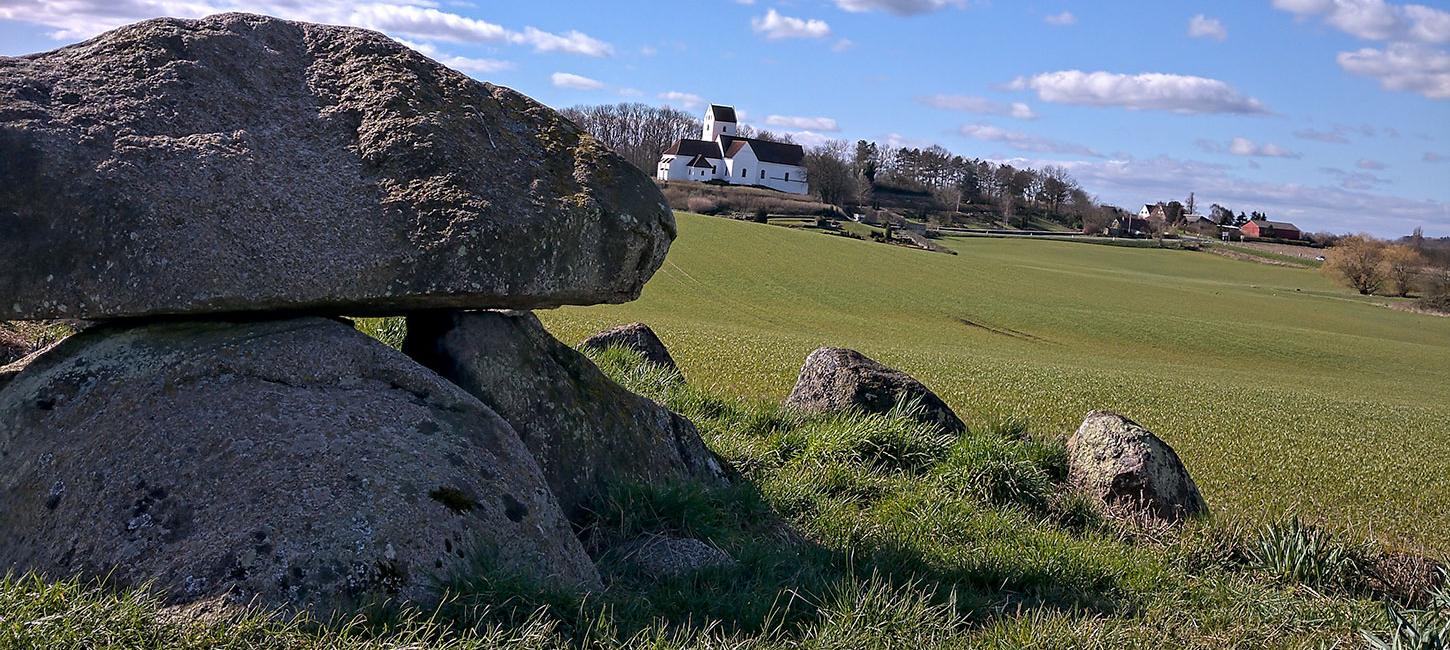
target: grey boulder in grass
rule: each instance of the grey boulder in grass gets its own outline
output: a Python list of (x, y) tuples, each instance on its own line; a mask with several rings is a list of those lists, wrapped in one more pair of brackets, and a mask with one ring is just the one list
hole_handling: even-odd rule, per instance
[(597, 589), (600, 577), (557, 505), (529, 451), (506, 422), (473, 397), (402, 355), (337, 321), (310, 317), (250, 322), (185, 322), (93, 328), (25, 361), (0, 394), (0, 573), (34, 571), (53, 577), (109, 578), (121, 587), (151, 583), (174, 603), (221, 597), (325, 615), (379, 599), (426, 603), (437, 596), (436, 584), (483, 562), (555, 587)]
[(567, 515), (581, 522), (611, 484), (629, 483), (662, 485), (687, 480), (722, 486), (734, 475), (727, 465), (706, 447), (692, 422), (647, 398), (628, 391), (605, 375), (589, 358), (554, 338), (531, 312), (465, 312), (421, 313), (409, 317), (404, 351), (481, 400), (511, 424), (534, 455)]
[(125, 26), (80, 44), (26, 57), (0, 57), (0, 260), (0, 319), (105, 318), (263, 311), (382, 315), (427, 308), (527, 308), (631, 301), (662, 261), (676, 230), (672, 214), (652, 180), (554, 111), (512, 90), (473, 80), (371, 30), (285, 21), (248, 14), (222, 14), (200, 20), (156, 19)]
[(1144, 512), (1163, 520), (1174, 521), (1208, 513), (1208, 508), (1198, 488), (1179, 457), (1170, 446), (1141, 425), (1119, 414), (1106, 411), (1091, 412), (1068, 442), (1068, 476), (1070, 483), (1101, 504)]
[(910, 375), (883, 365), (854, 350), (840, 348), (822, 347), (808, 355), (785, 405), (805, 411), (820, 412), (858, 410), (869, 413), (887, 413), (899, 402), (917, 401), (920, 406), (918, 417), (951, 433), (965, 431), (965, 426), (955, 413), (936, 394)]
[(580, 349), (602, 350), (614, 346), (620, 346), (640, 354), (647, 362), (674, 371), (679, 370), (667, 348), (655, 332), (645, 324), (637, 322), (612, 328), (598, 333), (581, 342)]

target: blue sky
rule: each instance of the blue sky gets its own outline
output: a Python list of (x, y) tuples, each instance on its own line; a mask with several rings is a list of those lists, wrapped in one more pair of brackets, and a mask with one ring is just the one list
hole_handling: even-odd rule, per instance
[(1430, 235), (1450, 236), (1450, 1), (1415, 4), (1368, 0), (1288, 0), (1072, 2), (987, 2), (963, 0), (824, 0), (545, 2), (425, 0), (0, 0), (0, 55), (45, 51), (127, 22), (160, 15), (195, 16), (230, 9), (380, 29), (475, 77), (515, 88), (553, 106), (638, 100), (702, 111), (701, 101), (734, 104), (754, 126), (795, 133), (800, 142), (863, 138), (909, 145), (940, 144), (960, 154), (1028, 165), (1062, 164), (1100, 199), (1127, 207), (1196, 194), (1201, 207), (1217, 201), (1239, 211), (1262, 210), (1311, 230), (1362, 231), (1398, 236), (1419, 225)]

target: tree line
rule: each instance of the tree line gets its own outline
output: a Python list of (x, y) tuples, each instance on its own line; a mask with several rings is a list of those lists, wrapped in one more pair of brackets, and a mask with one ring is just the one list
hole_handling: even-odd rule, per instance
[(1049, 165), (1036, 169), (957, 155), (939, 144), (926, 147), (901, 147), (860, 139), (853, 144), (840, 140), (831, 140), (810, 149), (806, 160), (807, 174), (812, 190), (823, 202), (844, 205), (870, 204), (877, 193), (899, 191), (926, 193), (933, 198), (939, 211), (957, 213), (968, 207), (993, 210), (1009, 223), (1016, 218), (1024, 225), (1031, 210), (1071, 226), (1080, 226), (1091, 220), (1106, 221), (1118, 216), (1118, 209), (1100, 205), (1062, 166)]
[[(609, 105), (581, 105), (563, 109), (559, 112), (647, 174), (653, 176), (662, 152), (677, 140), (687, 138), (699, 138), (703, 128), (702, 119), (684, 111), (666, 106), (656, 106), (635, 102), (627, 102)], [(739, 125), (738, 136), (793, 143), (790, 135), (755, 129), (747, 125)]]
[[(1005, 220), (1025, 222), (1031, 211), (1074, 227), (1089, 223), (1106, 223), (1120, 214), (1120, 210), (1098, 204), (1063, 167), (1050, 165), (1037, 169), (964, 157), (936, 144), (926, 147), (898, 147), (870, 141), (831, 140), (806, 149), (805, 165), (811, 192), (823, 202), (843, 207), (870, 204), (876, 191), (926, 193), (939, 211), (954, 213), (966, 208), (993, 210)], [(608, 105), (584, 105), (563, 109), (561, 113), (648, 174), (653, 175), (661, 153), (677, 139), (700, 137), (702, 119), (678, 109), (632, 102)], [(792, 143), (790, 135), (739, 126), (740, 136)]]

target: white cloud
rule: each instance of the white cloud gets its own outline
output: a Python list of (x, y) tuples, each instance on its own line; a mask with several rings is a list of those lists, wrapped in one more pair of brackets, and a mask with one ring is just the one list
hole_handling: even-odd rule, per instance
[(1341, 52), (1336, 59), (1341, 67), (1352, 74), (1378, 79), (1383, 87), (1390, 90), (1413, 92), (1430, 99), (1450, 99), (1450, 52), (1412, 43), (1392, 43), (1385, 49), (1365, 48), (1352, 52)]
[(243, 11), (266, 14), (288, 19), (355, 26), (378, 30), (395, 37), (456, 42), (490, 42), (529, 46), (539, 52), (563, 52), (598, 57), (613, 54), (612, 45), (574, 30), (559, 34), (528, 27), (519, 30), (437, 9), (425, 0), (396, 0), (392, 2), (355, 3), (344, 0), (316, 0), (310, 3), (291, 0), (28, 0), (3, 0), (0, 4), (0, 19), (25, 22), (55, 28), (49, 35), (58, 40), (77, 40), (135, 21), (161, 16), (196, 18), (228, 11)]
[(1069, 26), (1077, 23), (1077, 19), (1075, 15), (1069, 11), (1063, 11), (1063, 12), (1046, 16), (1044, 20), (1047, 24), (1058, 26)]
[(1257, 99), (1243, 95), (1223, 81), (1195, 76), (1161, 73), (1129, 75), (1102, 71), (1090, 72), (1067, 70), (1016, 78), (1007, 87), (1014, 90), (1034, 90), (1041, 101), (1094, 106), (1113, 106), (1136, 110), (1159, 110), (1183, 113), (1226, 113), (1247, 114), (1268, 113), (1266, 107)]
[(1392, 137), (1398, 137), (1398, 131), (1390, 127), (1379, 129), (1369, 124), (1351, 125), (1336, 123), (1328, 130), (1318, 130), (1311, 128), (1300, 129), (1293, 132), (1294, 136), (1301, 139), (1338, 144), (1346, 144), (1350, 142), (1348, 136), (1355, 135), (1371, 138), (1376, 136), (1381, 132)]
[(1242, 137), (1234, 137), (1230, 143), (1228, 149), (1229, 153), (1240, 156), (1265, 157), (1294, 158), (1300, 157), (1299, 153), (1291, 151), (1276, 144), (1270, 143), (1259, 144)]
[(876, 139), (877, 141), (882, 142), (891, 147), (896, 148), (926, 148), (931, 146), (936, 143), (929, 140), (911, 137), (898, 133), (893, 132)]
[(1004, 103), (977, 96), (937, 94), (931, 96), (919, 98), (919, 102), (935, 108), (979, 114), (1009, 116), (1018, 119), (1030, 120), (1038, 117), (1028, 104), (1021, 102)]
[(658, 95), (659, 98), (665, 100), (666, 102), (678, 105), (688, 109), (695, 109), (703, 107), (705, 103), (704, 98), (696, 94), (677, 91), (668, 91)]
[(751, 23), (753, 30), (769, 39), (804, 38), (824, 38), (831, 34), (830, 26), (824, 21), (816, 19), (804, 19), (781, 15), (774, 9), (770, 9), (765, 16), (752, 18)]
[(967, 4), (966, 0), (835, 0), (835, 4), (841, 9), (851, 12), (883, 11), (897, 15), (906, 16), (934, 12), (950, 6), (962, 7)]
[(1234, 137), (1227, 145), (1207, 140), (1199, 140), (1195, 143), (1203, 150), (1212, 153), (1224, 153), (1237, 156), (1253, 157), (1298, 158), (1302, 155), (1276, 144), (1268, 143), (1261, 144), (1244, 137)]
[(967, 124), (958, 129), (962, 135), (981, 141), (1001, 143), (1016, 150), (1046, 153), (1060, 153), (1100, 157), (1099, 153), (1085, 146), (1050, 139), (1023, 133), (1005, 130), (995, 126), (983, 124)]
[(636, 88), (628, 87), (617, 89), (618, 95), (629, 97), (637, 97), (643, 95), (642, 91)]
[(843, 52), (852, 48), (856, 45), (852, 40), (845, 38), (841, 38), (834, 43), (831, 49), (836, 52)]
[(810, 131), (820, 131), (835, 132), (840, 130), (836, 119), (825, 117), (804, 117), (773, 115), (768, 115), (765, 121), (767, 125)]
[(1346, 171), (1341, 169), (1329, 167), (1322, 167), (1320, 171), (1338, 179), (1340, 187), (1353, 190), (1363, 190), (1370, 189), (1376, 186), (1392, 184), (1392, 181), (1368, 172), (1358, 171)]
[(639, 48), (639, 52), (642, 56), (651, 57), (655, 56), (658, 52), (658, 49), (656, 47), (649, 45), (644, 45)]
[(441, 52), (434, 44), (424, 43), (417, 43), (402, 39), (396, 39), (401, 43), (439, 62), (446, 66), (465, 73), (490, 74), (515, 67), (512, 62), (494, 59), (487, 59), (473, 58), (453, 55)]
[(1349, 141), (1342, 132), (1335, 130), (1317, 130), (1309, 128), (1294, 131), (1293, 134), (1297, 138), (1335, 144), (1347, 144)]
[(1272, 0), (1275, 7), (1293, 13), (1302, 19), (1317, 17), (1330, 26), (1362, 39), (1387, 42), (1383, 49), (1369, 47), (1337, 54), (1337, 61), (1343, 69), (1353, 74), (1378, 79), (1384, 89), (1417, 93), (1429, 99), (1450, 99), (1450, 52), (1430, 45), (1450, 43), (1450, 12), (1418, 4), (1396, 4), (1378, 0)]
[(816, 132), (809, 130), (800, 130), (787, 132), (795, 143), (807, 148), (815, 147), (825, 143), (833, 138), (829, 135)]
[(550, 77), (552, 85), (556, 87), (578, 90), (597, 90), (605, 87), (604, 83), (594, 79), (571, 73), (559, 72), (555, 72)]
[(1369, 159), (1361, 159), (1356, 162), (1356, 167), (1360, 169), (1375, 171), (1387, 169), (1388, 165), (1380, 161)]
[(1450, 43), (1450, 12), (1416, 4), (1399, 5), (1379, 0), (1272, 0), (1276, 8), (1292, 13), (1301, 18), (1319, 17), (1327, 24), (1343, 32), (1366, 40), (1387, 41), (1416, 41), (1428, 43)]
[(1202, 14), (1197, 14), (1190, 19), (1188, 26), (1188, 36), (1196, 38), (1205, 38), (1221, 41), (1227, 40), (1228, 35), (1227, 30), (1218, 18), (1209, 18)]

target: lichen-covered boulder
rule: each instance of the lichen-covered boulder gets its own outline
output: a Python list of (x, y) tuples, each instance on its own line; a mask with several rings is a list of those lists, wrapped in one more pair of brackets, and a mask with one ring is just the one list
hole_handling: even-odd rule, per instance
[(1106, 411), (1091, 412), (1068, 442), (1068, 481), (1100, 504), (1144, 512), (1163, 520), (1172, 521), (1207, 513), (1207, 505), (1183, 463), (1171, 447), (1141, 425), (1119, 414)]
[(696, 428), (687, 419), (616, 384), (582, 354), (554, 338), (531, 312), (433, 312), (410, 316), (404, 351), (484, 402), (512, 425), (539, 462), (547, 481), (568, 516), (580, 522), (612, 483), (661, 484), (689, 480), (719, 486), (731, 480), (731, 470), (704, 444)]
[(423, 602), (435, 597), (437, 583), (480, 563), (534, 578), (543, 584), (573, 589), (598, 587), (598, 575), (545, 484), (535, 461), (508, 424), (473, 397), (397, 352), (336, 321), (319, 317), (249, 322), (184, 322), (133, 326), (109, 325), (82, 332), (33, 359), (0, 392), (0, 571), (37, 571), (52, 577), (107, 577), (124, 587), (151, 582), (172, 602), (184, 603), (218, 596), (326, 615), (376, 598)]
[(373, 31), (225, 13), (200, 20), (156, 19), (133, 24), (49, 53), (0, 58), (0, 260), (0, 319), (106, 318), (282, 310), (323, 314), (387, 315), (420, 308), (540, 307), (631, 301), (661, 262), (676, 231), (673, 216), (652, 180), (556, 112), (512, 90), (475, 81)]
[(590, 337), (581, 343), (579, 347), (586, 350), (600, 350), (615, 346), (619, 346), (633, 351), (641, 355), (646, 362), (674, 371), (678, 371), (678, 366), (663, 343), (653, 330), (643, 323), (632, 323), (602, 331)]
[(785, 402), (787, 406), (810, 412), (859, 410), (870, 413), (887, 413), (899, 402), (917, 401), (920, 405), (919, 418), (937, 425), (947, 432), (962, 432), (966, 427), (955, 413), (935, 394), (919, 381), (905, 373), (885, 366), (854, 350), (839, 348), (823, 347), (814, 351), (806, 358), (795, 385)]

